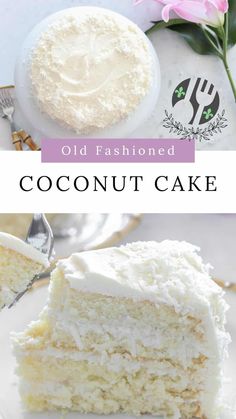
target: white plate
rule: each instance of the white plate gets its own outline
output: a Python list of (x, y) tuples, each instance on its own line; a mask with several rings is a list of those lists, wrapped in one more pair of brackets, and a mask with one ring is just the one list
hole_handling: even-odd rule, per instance
[[(23, 331), (27, 324), (32, 320), (37, 319), (38, 314), (44, 305), (47, 297), (47, 287), (39, 287), (27, 294), (16, 306), (9, 310), (5, 308), (0, 314), (0, 328), (1, 332), (0, 341), (0, 419), (2, 413), (3, 419), (61, 419), (61, 413), (44, 413), (40, 414), (23, 412), (17, 388), (17, 378), (14, 372), (15, 368), (15, 360), (11, 352), (9, 334), (13, 331)], [(232, 343), (230, 346), (230, 357), (226, 362), (225, 369), (227, 380), (224, 385), (224, 389), (225, 401), (229, 404), (230, 408), (225, 410), (221, 417), (223, 419), (236, 419), (236, 410), (233, 411), (233, 403), (235, 402), (236, 386), (236, 319), (236, 294), (227, 294), (227, 300), (231, 307), (228, 313), (228, 329), (232, 337)], [(69, 419), (87, 419), (96, 418), (96, 415), (81, 415), (77, 413), (70, 413), (65, 417)], [(111, 418), (116, 419), (125, 418), (122, 415), (112, 415)], [(126, 419), (132, 416), (125, 416)]]
[[(62, 15), (70, 14), (74, 10), (70, 8), (51, 15), (37, 25), (26, 39), (22, 47), (16, 64), (15, 75), (15, 85), (17, 102), (22, 113), (28, 121), (32, 124), (35, 129), (42, 132), (43, 135), (50, 138), (79, 138), (80, 136), (52, 119), (44, 113), (41, 112), (37, 103), (32, 93), (32, 85), (30, 75), (30, 70), (31, 54), (41, 35), (48, 27), (51, 23), (58, 19)], [(143, 37), (149, 48), (153, 64), (153, 78), (151, 87), (149, 92), (134, 112), (127, 118), (112, 126), (105, 129), (94, 132), (88, 135), (90, 138), (99, 137), (107, 138), (114, 137), (118, 137), (123, 138), (128, 136), (147, 120), (154, 109), (159, 95), (161, 79), (159, 62), (155, 51), (151, 43), (145, 34), (139, 29), (141, 36)], [(82, 14), (91, 7), (80, 7)], [(119, 15), (121, 20), (127, 21), (126, 17)], [(99, 10), (102, 8), (92, 8)], [(79, 9), (75, 8), (76, 12)], [(86, 135), (81, 136), (86, 138)], [(110, 11), (108, 13), (115, 13)]]
[(126, 235), (138, 225), (141, 219), (141, 214), (111, 213), (107, 214), (92, 213), (88, 214), (57, 214), (51, 223), (55, 238), (55, 249), (57, 258), (64, 257), (68, 257), (71, 253), (81, 251), (94, 249), (111, 246), (115, 244), (125, 237)]

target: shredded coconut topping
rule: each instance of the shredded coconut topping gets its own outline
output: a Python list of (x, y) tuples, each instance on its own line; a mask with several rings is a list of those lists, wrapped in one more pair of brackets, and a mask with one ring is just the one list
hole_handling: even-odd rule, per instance
[(140, 29), (126, 18), (108, 10), (96, 8), (79, 7), (71, 11), (67, 10), (50, 24), (48, 28), (40, 37), (32, 53), (31, 68), (31, 77), (33, 90), (42, 111), (48, 114), (52, 119), (57, 120), (80, 134), (87, 133), (110, 126), (128, 117), (137, 107), (150, 90), (153, 74), (152, 60), (149, 45)]
[(86, 292), (96, 292), (106, 295), (125, 297), (144, 300), (150, 300), (157, 303), (166, 303), (174, 306), (177, 310), (185, 308), (192, 311), (196, 308), (202, 310), (202, 305), (208, 307), (211, 302), (219, 297), (223, 292), (211, 279), (209, 273), (210, 266), (203, 263), (201, 257), (197, 254), (198, 248), (188, 243), (167, 240), (160, 243), (156, 242), (135, 242), (124, 246), (74, 254), (70, 258), (59, 261), (57, 266), (62, 270), (71, 287)]

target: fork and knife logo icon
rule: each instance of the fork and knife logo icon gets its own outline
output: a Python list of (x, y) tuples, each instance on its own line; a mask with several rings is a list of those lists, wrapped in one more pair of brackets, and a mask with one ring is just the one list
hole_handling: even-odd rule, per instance
[(191, 118), (188, 123), (191, 125), (195, 124), (200, 125), (206, 124), (212, 120), (216, 115), (218, 111), (220, 104), (220, 99), (219, 94), (216, 90), (213, 84), (207, 80), (199, 77), (193, 84), (191, 78), (189, 78), (180, 83), (175, 89), (172, 96), (172, 106), (173, 108), (183, 100), (186, 104), (186, 100), (192, 108), (192, 114)]

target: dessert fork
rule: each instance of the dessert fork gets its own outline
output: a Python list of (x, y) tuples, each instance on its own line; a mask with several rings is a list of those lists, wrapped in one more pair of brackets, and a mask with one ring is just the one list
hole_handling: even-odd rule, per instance
[(0, 91), (0, 99), (1, 117), (8, 120), (10, 124), (11, 128), (12, 142), (15, 147), (16, 151), (22, 151), (22, 147), (21, 138), (19, 134), (16, 129), (13, 119), (14, 109), (14, 105), (10, 95), (8, 91), (8, 89), (12, 88), (14, 86), (8, 86), (5, 88), (1, 88)]
[(0, 87), (0, 107), (1, 117), (8, 120), (10, 124), (11, 128), (12, 142), (15, 147), (16, 151), (22, 151), (22, 142), (29, 146), (30, 149), (34, 151), (41, 150), (35, 143), (32, 139), (31, 136), (26, 133), (23, 129), (17, 130), (14, 123), (13, 116), (15, 110), (13, 98), (10, 90), (14, 88), (13, 86)]
[[(49, 261), (52, 259), (55, 253), (54, 248), (54, 239), (52, 231), (50, 226), (44, 214), (40, 213), (35, 213), (33, 217), (31, 224), (28, 231), (27, 236), (25, 241), (30, 245), (42, 253), (46, 255)], [(21, 292), (17, 294), (14, 300), (7, 308), (10, 308), (31, 288), (34, 283), (40, 279), (45, 276), (45, 271), (34, 276), (27, 286), (27, 288)]]

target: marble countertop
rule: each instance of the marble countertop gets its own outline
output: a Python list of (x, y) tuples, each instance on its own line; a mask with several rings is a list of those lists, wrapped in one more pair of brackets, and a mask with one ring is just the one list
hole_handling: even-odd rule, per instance
[[(154, 32), (150, 37), (160, 60), (162, 79), (160, 96), (155, 111), (148, 121), (134, 133), (132, 137), (173, 137), (163, 125), (164, 113), (166, 109), (171, 111), (171, 98), (173, 90), (179, 83), (190, 77), (194, 80), (198, 77), (206, 79), (213, 83), (218, 91), (221, 99), (221, 110), (225, 108), (225, 115), (228, 121), (228, 125), (221, 134), (216, 134), (212, 141), (197, 142), (197, 149), (204, 150), (236, 150), (236, 141), (235, 137), (236, 125), (236, 107), (231, 90), (222, 65), (216, 57), (210, 56), (201, 56), (193, 52), (177, 34), (169, 30)], [(144, 30), (150, 27), (150, 21), (160, 18), (160, 7), (152, 0), (148, 0), (138, 6), (133, 7), (133, 0), (124, 0), (120, 1), (114, 0), (22, 0), (17, 2), (13, 0), (1, 0), (0, 8), (1, 14), (0, 37), (1, 64), (0, 69), (0, 85), (8, 85), (14, 83), (14, 65), (21, 46), (28, 33), (36, 24), (48, 15), (64, 8), (82, 5), (95, 5), (109, 8), (118, 11), (133, 20)], [(0, 149), (12, 149), (9, 128), (7, 122), (0, 120)], [(229, 59), (234, 78), (236, 79), (236, 47), (229, 52)], [(181, 108), (176, 114), (176, 118), (185, 123), (189, 109)], [(33, 135), (38, 135), (34, 131)]]

